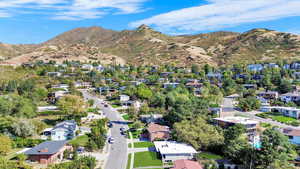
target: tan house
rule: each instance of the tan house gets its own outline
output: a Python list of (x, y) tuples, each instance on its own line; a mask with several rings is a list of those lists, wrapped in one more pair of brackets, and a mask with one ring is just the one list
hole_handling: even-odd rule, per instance
[(147, 131), (148, 135), (147, 135), (150, 141), (159, 140), (168, 140), (170, 137), (170, 130), (168, 126), (165, 126), (153, 123), (150, 123), (148, 126)]

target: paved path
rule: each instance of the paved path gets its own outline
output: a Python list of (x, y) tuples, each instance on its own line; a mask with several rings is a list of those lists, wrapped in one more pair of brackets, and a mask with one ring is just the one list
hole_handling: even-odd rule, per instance
[(124, 128), (128, 129), (127, 123), (123, 120), (118, 112), (110, 106), (106, 107), (105, 108), (103, 104), (100, 104), (104, 101), (90, 94), (86, 91), (82, 91), (83, 97), (86, 99), (92, 99), (95, 101), (95, 105), (100, 108), (101, 108), (103, 112), (106, 116), (113, 124), (113, 126), (110, 131), (111, 133), (111, 137), (115, 138), (115, 142), (110, 146), (109, 150), (109, 154), (107, 160), (106, 160), (104, 169), (125, 169), (126, 167), (128, 155), (127, 157), (127, 142), (126, 137), (120, 134), (120, 128), (122, 127), (126, 127)]
[(300, 127), (297, 127), (278, 122), (271, 119), (267, 119), (256, 116), (256, 114), (261, 113), (263, 113), (258, 111), (246, 112), (238, 111), (235, 107), (235, 103), (234, 99), (229, 97), (225, 97), (223, 101), (223, 106), (222, 104), (223, 113), (221, 114), (225, 115), (228, 114), (233, 113), (233, 115), (245, 116), (263, 123), (268, 123), (275, 126), (278, 126), (282, 128), (290, 127), (291, 128), (296, 128), (300, 129)]

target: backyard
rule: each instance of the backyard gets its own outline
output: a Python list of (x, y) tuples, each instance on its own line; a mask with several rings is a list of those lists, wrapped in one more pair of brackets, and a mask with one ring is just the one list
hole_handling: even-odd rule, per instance
[(162, 162), (159, 158), (156, 152), (153, 152), (148, 151), (144, 152), (138, 152), (134, 154), (134, 168), (143, 167), (151, 167), (155, 168), (156, 167), (160, 167), (162, 166)]
[(296, 119), (291, 117), (287, 117), (282, 115), (278, 115), (278, 113), (262, 113), (255, 115), (262, 118), (269, 118), (275, 121), (282, 123), (289, 124), (287, 125), (299, 126), (300, 124), (300, 122)]
[(210, 160), (216, 160), (223, 159), (223, 157), (219, 155), (208, 152), (202, 152), (198, 154), (197, 157), (201, 159)]
[(81, 135), (83, 136), (79, 136), (69, 142), (70, 144), (80, 146), (84, 146), (82, 147), (86, 146), (87, 142), (88, 144), (89, 138), (87, 135)]

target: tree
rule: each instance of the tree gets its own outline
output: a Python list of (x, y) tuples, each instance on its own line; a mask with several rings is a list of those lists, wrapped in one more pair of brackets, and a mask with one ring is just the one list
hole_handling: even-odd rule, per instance
[(24, 138), (27, 137), (32, 136), (36, 134), (36, 129), (34, 125), (31, 121), (25, 119), (21, 119), (17, 121), (12, 125), (12, 128), (13, 132), (16, 136)]
[(137, 96), (141, 99), (147, 99), (147, 100), (151, 98), (153, 94), (151, 90), (147, 87), (144, 85), (139, 85), (137, 89)]
[(223, 144), (224, 139), (221, 133), (213, 126), (207, 123), (204, 119), (199, 116), (197, 118), (188, 120), (184, 120), (180, 122), (174, 124), (174, 136), (176, 137), (178, 141), (181, 141), (189, 143), (197, 149), (201, 149), (206, 150), (211, 146), (215, 146), (218, 145)]
[(200, 70), (199, 65), (195, 64), (193, 64), (191, 68), (192, 73), (196, 73), (195, 74), (199, 72)]
[(246, 97), (248, 98), (243, 98), (239, 99), (238, 107), (244, 111), (248, 111), (255, 110), (259, 109), (261, 105), (260, 101), (254, 97)]
[(12, 147), (12, 142), (10, 138), (4, 135), (0, 135), (0, 144), (1, 142), (0, 147), (0, 155), (5, 155), (9, 152), (11, 151)]
[(72, 95), (67, 95), (58, 100), (58, 106), (63, 113), (70, 116), (80, 116), (83, 111), (84, 113), (84, 106), (85, 104), (83, 100), (80, 96)]
[(287, 93), (292, 91), (293, 90), (292, 83), (286, 80), (281, 80), (280, 85), (278, 87), (278, 91), (281, 93)]
[(292, 160), (296, 157), (296, 153), (294, 149), (286, 136), (285, 136), (276, 129), (273, 128), (265, 130), (262, 134), (261, 139), (261, 143), (262, 145), (261, 150), (257, 151), (257, 157), (255, 161), (256, 163), (256, 168), (261, 169), (270, 169), (274, 167), (279, 169), (280, 165), (291, 167), (288, 163), (288, 160)]

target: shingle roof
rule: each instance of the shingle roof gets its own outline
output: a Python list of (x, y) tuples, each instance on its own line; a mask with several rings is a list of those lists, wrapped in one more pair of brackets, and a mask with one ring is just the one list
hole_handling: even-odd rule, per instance
[(67, 141), (47, 141), (40, 144), (25, 152), (26, 155), (51, 155), (57, 153), (62, 147), (66, 145)]
[(203, 169), (203, 168), (198, 162), (189, 160), (181, 159), (183, 160), (177, 160), (174, 162), (175, 166), (175, 167), (171, 169)]
[(159, 131), (169, 132), (170, 131), (168, 126), (164, 126), (157, 124), (153, 123), (150, 123), (148, 126), (147, 130), (149, 130), (147, 131), (151, 133), (154, 132), (161, 132)]
[(300, 136), (300, 130), (298, 129), (289, 128), (285, 128), (284, 130), (283, 128), (283, 133), (288, 136)]

